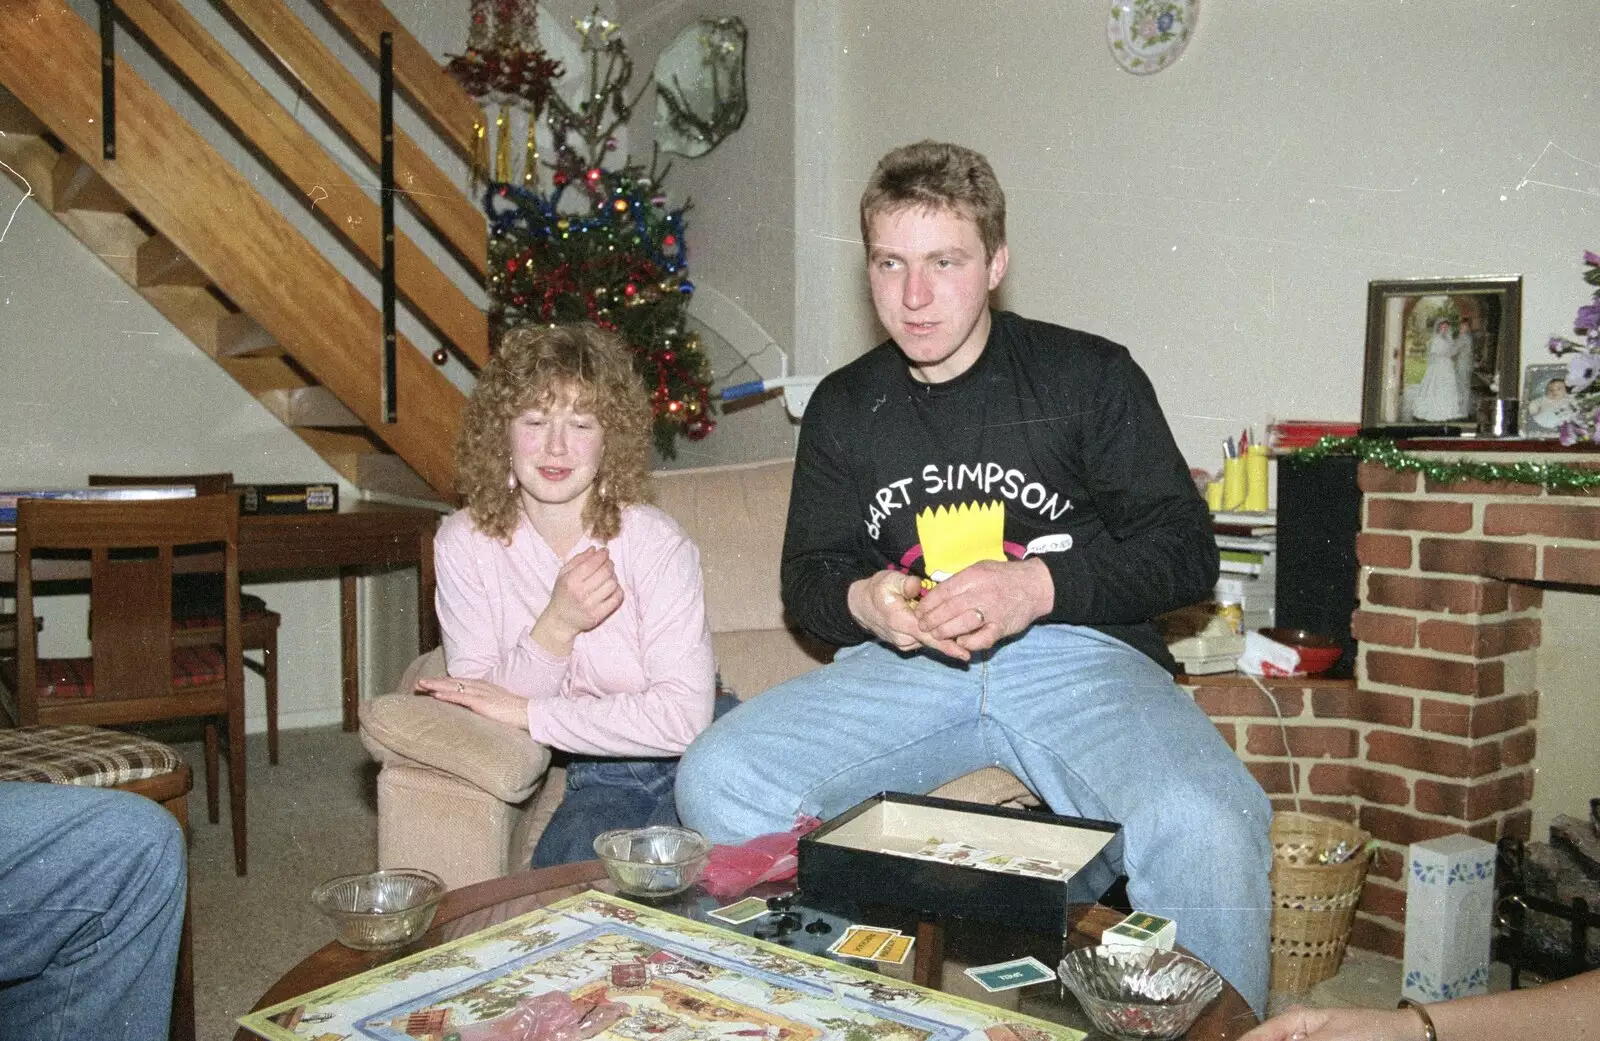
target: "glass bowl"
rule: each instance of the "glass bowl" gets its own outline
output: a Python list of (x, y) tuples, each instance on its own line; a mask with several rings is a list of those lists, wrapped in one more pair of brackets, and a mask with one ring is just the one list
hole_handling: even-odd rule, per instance
[(702, 834), (691, 829), (673, 826), (651, 826), (642, 828), (609, 830), (597, 836), (593, 845), (609, 876), (624, 894), (650, 898), (662, 898), (682, 892), (697, 881), (707, 861), (711, 843)]
[(404, 945), (422, 934), (432, 922), (438, 904), (446, 889), (442, 879), (428, 871), (412, 868), (396, 868), (333, 878), (317, 886), (312, 893), (313, 904), (336, 925), (339, 943), (356, 950), (378, 950)]
[(1098, 1030), (1113, 1037), (1128, 1039), (1175, 1039), (1183, 1036), (1200, 1014), (1221, 992), (1223, 980), (1214, 970), (1197, 959), (1181, 952), (1099, 946), (1074, 950), (1061, 960), (1058, 974)]

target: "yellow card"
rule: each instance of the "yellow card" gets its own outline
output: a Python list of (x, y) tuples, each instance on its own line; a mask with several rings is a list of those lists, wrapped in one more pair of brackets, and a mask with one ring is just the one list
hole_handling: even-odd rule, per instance
[(872, 959), (888, 940), (899, 934), (894, 930), (881, 929), (858, 926), (851, 926), (842, 937), (829, 948), (829, 952), (848, 957)]
[(913, 937), (906, 935), (897, 935), (889, 938), (875, 956), (873, 960), (898, 964), (903, 963), (910, 952), (914, 941)]

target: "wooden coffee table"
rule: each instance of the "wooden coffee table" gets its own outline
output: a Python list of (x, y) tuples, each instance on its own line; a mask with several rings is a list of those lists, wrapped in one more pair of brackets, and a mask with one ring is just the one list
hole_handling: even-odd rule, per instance
[[(1071, 935), (1065, 939), (966, 922), (951, 922), (940, 928), (909, 923), (917, 932), (915, 965), (887, 967), (887, 974), (1090, 1032), (1090, 1038), (1098, 1037), (1070, 994), (1055, 981), (995, 994), (985, 994), (965, 977), (961, 969), (1031, 954), (1053, 969), (1064, 948), (1096, 944), (1103, 929), (1117, 920), (1118, 913), (1097, 905), (1076, 917)], [(260, 1009), (414, 953), (456, 939), (590, 889), (615, 892), (598, 861), (593, 861), (520, 873), (448, 892), (441, 902), (432, 927), (417, 942), (394, 951), (358, 952), (333, 941), (303, 960), (268, 989), (254, 1008)], [(1258, 1021), (1241, 996), (1225, 982), (1221, 996), (1213, 1002), (1187, 1034), (1188, 1041), (1225, 1041), (1245, 1033)], [(708, 899), (693, 889), (682, 900), (666, 907), (670, 910), (706, 904)], [(253, 1033), (240, 1028), (234, 1041), (259, 1041)]]

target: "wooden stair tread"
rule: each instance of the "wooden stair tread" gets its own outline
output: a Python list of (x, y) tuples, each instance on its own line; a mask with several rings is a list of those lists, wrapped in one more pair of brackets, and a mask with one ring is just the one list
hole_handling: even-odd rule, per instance
[(217, 354), (228, 358), (256, 354), (271, 350), (281, 351), (281, 347), (273, 336), (254, 317), (243, 311), (228, 313), (219, 320), (216, 333), (218, 345)]
[(165, 237), (158, 234), (150, 237), (137, 251), (136, 264), (136, 285), (140, 287), (159, 285), (210, 286), (210, 279), (187, 256)]
[(366, 426), (359, 416), (351, 410), (327, 387), (315, 386), (274, 389), (256, 395), (257, 399), (287, 426), (328, 428), (361, 427)]
[(70, 153), (62, 153), (52, 172), (52, 208), (58, 212), (78, 210), (125, 214), (134, 209), (94, 168)]

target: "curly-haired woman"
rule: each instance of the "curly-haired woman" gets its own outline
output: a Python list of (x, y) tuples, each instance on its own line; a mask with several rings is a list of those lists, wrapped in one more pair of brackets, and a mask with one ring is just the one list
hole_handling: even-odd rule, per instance
[(468, 504), (444, 521), (436, 538), (437, 604), (449, 676), (419, 681), (419, 688), (496, 721), (527, 730), (534, 740), (566, 754), (567, 792), (532, 854), (535, 867), (593, 858), (592, 838), (608, 828), (676, 822), (672, 788), (679, 754), (713, 718), (715, 675), (697, 548), (669, 516), (647, 503), (651, 410), (646, 391), (619, 339), (591, 325), (513, 328), (483, 370), (465, 413), (456, 449), (458, 491)]

